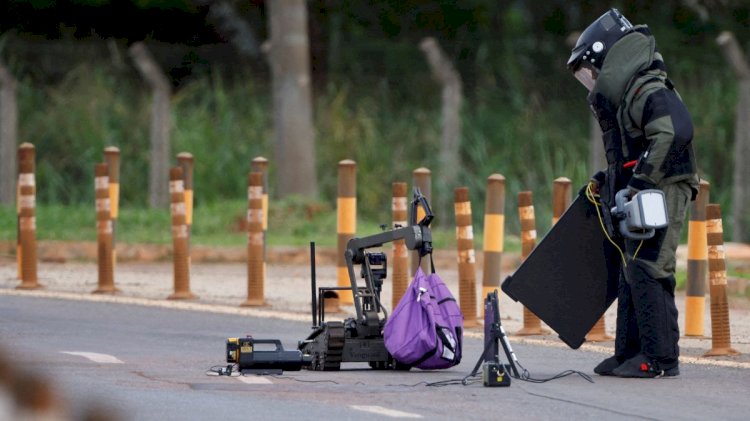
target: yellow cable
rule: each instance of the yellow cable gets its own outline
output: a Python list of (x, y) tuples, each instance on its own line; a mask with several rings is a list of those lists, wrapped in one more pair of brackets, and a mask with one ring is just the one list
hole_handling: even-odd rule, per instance
[(600, 203), (595, 200), (595, 196), (592, 189), (593, 182), (590, 181), (586, 188), (586, 196), (589, 201), (594, 204), (600, 224), (602, 230), (608, 240), (618, 251), (621, 257), (624, 267), (627, 267), (627, 261), (623, 252), (621, 248), (612, 240), (607, 231), (605, 227), (603, 222), (603, 218), (600, 212), (599, 205)]
[[(596, 196), (592, 190), (592, 186), (593, 182), (591, 180), (586, 188), (586, 196), (589, 201), (594, 204), (596, 209), (601, 228), (604, 233), (606, 237), (614, 246), (619, 252), (625, 268), (627, 266), (627, 261), (621, 248), (610, 238), (604, 225), (602, 217), (598, 206), (601, 203), (596, 201)], [(631, 261), (635, 260), (645, 240), (641, 240), (632, 257)]]
[(634, 261), (636, 258), (640, 249), (644, 242), (644, 240), (641, 240), (638, 247), (637, 248), (631, 260), (632, 261)]

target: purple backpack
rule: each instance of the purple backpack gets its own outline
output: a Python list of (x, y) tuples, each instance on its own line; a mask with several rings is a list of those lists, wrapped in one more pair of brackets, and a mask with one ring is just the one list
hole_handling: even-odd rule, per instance
[(461, 359), (463, 328), (463, 316), (454, 297), (442, 280), (434, 271), (428, 277), (419, 267), (413, 280), (386, 323), (384, 329), (384, 339), (386, 348), (397, 362), (422, 369), (444, 369), (459, 364)]

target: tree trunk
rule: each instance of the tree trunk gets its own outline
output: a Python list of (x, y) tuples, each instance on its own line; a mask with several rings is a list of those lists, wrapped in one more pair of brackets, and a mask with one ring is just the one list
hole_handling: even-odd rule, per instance
[(276, 160), (278, 167), (278, 194), (283, 197), (292, 193), (314, 198), (317, 194), (317, 184), (315, 160), (315, 136), (312, 120), (312, 108), (310, 66), (310, 53), (307, 26), (307, 15), (306, 2), (302, 0), (270, 0), (267, 4), (269, 11), (269, 21), (271, 36), (269, 53), (272, 75), (274, 123)]
[(0, 203), (7, 205), (11, 205), (16, 201), (17, 159), (17, 141), (18, 123), (17, 100), (17, 81), (4, 65), (0, 62), (0, 177)]
[[(431, 69), (433, 76), (442, 86), (442, 129), (439, 156), (440, 165), (437, 191), (451, 191), (457, 186), (459, 171), (461, 164), (459, 149), (460, 149), (461, 126), (460, 111), (463, 98), (462, 93), (462, 82), (460, 76), (435, 39), (430, 37), (422, 40), (420, 47), (424, 54)], [(449, 215), (449, 206), (453, 203), (450, 195), (436, 196), (439, 215)]]
[(736, 111), (733, 184), (732, 207), (732, 218), (734, 222), (732, 229), (732, 240), (736, 242), (746, 242), (750, 241), (750, 200), (750, 166), (743, 161), (750, 155), (750, 66), (733, 34), (729, 32), (723, 32), (716, 40), (729, 64), (733, 69), (738, 79), (738, 101)]
[(132, 45), (130, 49), (130, 54), (142, 76), (152, 89), (152, 116), (150, 132), (150, 166), (149, 189), (149, 205), (153, 208), (166, 207), (170, 201), (168, 178), (170, 146), (170, 105), (171, 87), (168, 80), (143, 43), (139, 42)]

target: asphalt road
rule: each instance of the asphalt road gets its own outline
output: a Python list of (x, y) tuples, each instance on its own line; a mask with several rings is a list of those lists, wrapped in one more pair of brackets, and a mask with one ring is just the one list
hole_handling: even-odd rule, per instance
[(437, 419), (482, 419), (499, 418), (526, 419), (745, 419), (750, 411), (750, 369), (687, 364), (681, 365), (681, 377), (649, 380), (596, 377), (590, 370), (603, 358), (602, 354), (561, 348), (520, 344), (513, 347), (521, 362), (535, 378), (549, 377), (569, 368), (593, 375), (593, 384), (576, 375), (538, 384), (513, 380), (510, 388), (484, 388), (480, 383), (435, 387), (424, 383), (461, 378), (471, 371), (481, 351), (480, 339), (466, 338), (463, 364), (450, 370), (431, 372), (416, 370), (408, 372), (374, 371), (362, 365), (343, 365), (340, 372), (286, 372), (280, 376), (216, 377), (205, 374), (211, 366), (224, 364), (225, 338), (249, 333), (258, 338), (278, 338), (290, 349), (310, 332), (309, 324), (282, 320), (108, 303), (11, 296), (0, 296), (0, 346), (19, 371), (42, 373), (71, 405), (71, 412), (76, 415), (95, 402), (108, 408), (120, 420), (342, 419), (426, 418)]

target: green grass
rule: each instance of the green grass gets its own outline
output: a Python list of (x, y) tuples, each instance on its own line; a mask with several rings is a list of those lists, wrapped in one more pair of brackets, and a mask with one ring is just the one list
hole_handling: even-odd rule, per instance
[[(727, 276), (733, 278), (741, 278), (746, 279), (750, 278), (749, 273), (745, 270), (739, 269), (730, 264), (727, 264)], [(680, 270), (678, 269), (675, 274), (676, 282), (676, 290), (683, 290), (686, 288), (687, 278), (687, 272), (684, 270)], [(750, 298), (750, 288), (746, 289), (746, 293)]]
[[(269, 246), (307, 246), (311, 240), (321, 247), (335, 247), (337, 242), (335, 209), (330, 204), (302, 200), (298, 198), (291, 198), (286, 200), (271, 202), (269, 213), (269, 225), (267, 240)], [(247, 244), (244, 221), (247, 206), (246, 201), (224, 201), (197, 206), (194, 210), (191, 242), (196, 245), (217, 246), (243, 246)], [(80, 241), (96, 241), (94, 206), (83, 205), (56, 205), (40, 204), (37, 208), (37, 240)], [(120, 207), (116, 228), (116, 242), (143, 244), (171, 244), (171, 219), (168, 210), (126, 207)], [(16, 216), (14, 207), (0, 206), (0, 240), (13, 241), (16, 237)], [(390, 215), (384, 215), (381, 221), (359, 218), (357, 225), (357, 236), (362, 237), (381, 232), (380, 224), (390, 224)], [(444, 228), (433, 229), (433, 244), (436, 249), (455, 248), (455, 229)], [(517, 252), (521, 249), (518, 237), (508, 235), (505, 240), (505, 251)], [(482, 229), (476, 228), (475, 249), (482, 250)]]
[(676, 285), (676, 289), (679, 290), (684, 290), (686, 286), (687, 280), (687, 272), (683, 270), (677, 269), (675, 275)]

